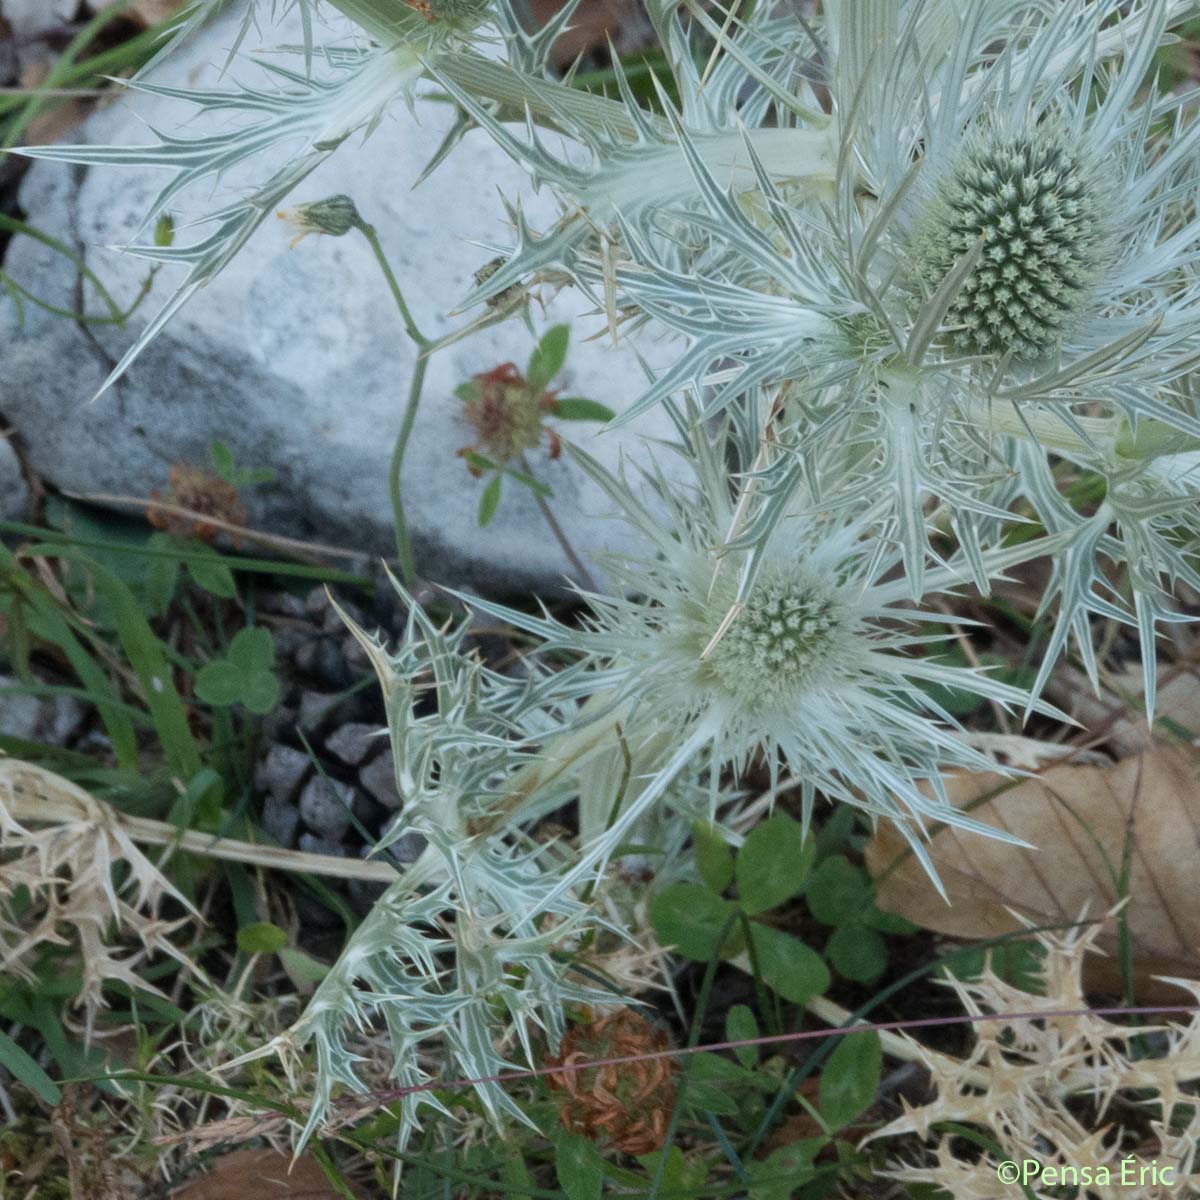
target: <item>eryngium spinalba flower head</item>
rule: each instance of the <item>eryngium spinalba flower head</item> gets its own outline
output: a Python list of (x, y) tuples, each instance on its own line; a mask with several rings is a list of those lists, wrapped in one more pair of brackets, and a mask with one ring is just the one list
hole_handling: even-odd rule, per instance
[(1105, 199), (1097, 169), (1053, 122), (1010, 134), (986, 124), (961, 148), (939, 182), (918, 229), (913, 249), (922, 282), (934, 289), (951, 271), (958, 260), (979, 246), (979, 260), (962, 283), (945, 319), (953, 343), (966, 354), (1012, 354), (1021, 359), (1037, 358), (1056, 347), (1070, 322), (1080, 310), (1103, 263)]
[[(483, 603), (484, 609), (540, 636), (547, 651), (583, 659), (592, 673), (591, 691), (612, 697), (635, 755), (652, 742), (671, 748), (659, 774), (709, 778), (714, 794), (724, 773), (763, 764), (774, 779), (787, 772), (800, 787), (807, 814), (818, 793), (894, 819), (914, 841), (915, 852), (927, 863), (919, 836), (925, 821), (942, 821), (994, 834), (948, 806), (941, 777), (945, 769), (997, 769), (992, 761), (972, 750), (932, 695), (929, 684), (975, 693), (1004, 705), (1025, 706), (1030, 697), (983, 672), (937, 662), (938, 616), (902, 607), (908, 586), (893, 576), (899, 552), (882, 550), (871, 529), (878, 512), (849, 522), (795, 510), (776, 524), (758, 569), (747, 554), (720, 551), (735, 524), (736, 498), (729, 495), (726, 475), (714, 470), (692, 492), (658, 481), (651, 509), (628, 486), (576, 449), (575, 455), (645, 539), (649, 555), (606, 562), (617, 594), (587, 594), (592, 613), (583, 630)], [(670, 781), (661, 777), (651, 790), (660, 795)]]

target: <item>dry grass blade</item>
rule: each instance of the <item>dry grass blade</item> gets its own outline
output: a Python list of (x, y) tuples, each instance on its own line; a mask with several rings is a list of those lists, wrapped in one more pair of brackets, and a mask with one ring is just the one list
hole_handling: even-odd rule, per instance
[(355, 860), (220, 837), (192, 830), (183, 831), (166, 822), (120, 814), (73, 783), (41, 767), (19, 761), (0, 759), (0, 790), (0, 802), (11, 820), (32, 824), (68, 824), (76, 821), (79, 813), (97, 805), (104, 813), (106, 820), (132, 842), (160, 846), (212, 858), (319, 876), (389, 883), (396, 879), (397, 869), (381, 859)]
[[(929, 849), (951, 903), (940, 898), (898, 834), (884, 822), (867, 849), (867, 863), (878, 884), (878, 906), (934, 930), (961, 938), (990, 938), (1022, 928), (1021, 918), (1040, 925), (1076, 921), (1082, 914), (1103, 915), (1128, 896), (1127, 920), (1133, 946), (1135, 991), (1139, 1001), (1179, 1000), (1178, 989), (1152, 976), (1200, 977), (1200, 908), (1194, 901), (1200, 876), (1200, 789), (1197, 778), (1200, 765), (1194, 752), (1158, 745), (1113, 767), (1059, 765), (1018, 784), (990, 774), (952, 776), (945, 781), (950, 800), (983, 822), (1024, 838), (1037, 849), (1027, 849), (943, 827), (935, 836)], [(1108, 957), (1087, 957), (1088, 986), (1117, 994), (1125, 990), (1117, 955), (1119, 923), (1109, 918), (1095, 941)]]

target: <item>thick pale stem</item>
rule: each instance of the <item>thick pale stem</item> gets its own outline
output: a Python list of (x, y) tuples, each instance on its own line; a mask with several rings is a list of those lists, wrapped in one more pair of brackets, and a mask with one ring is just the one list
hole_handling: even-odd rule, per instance
[(964, 404), (966, 415), (977, 430), (1034, 441), (1045, 449), (1073, 457), (1084, 456), (1094, 460), (1098, 451), (1112, 451), (1120, 429), (1120, 420), (1115, 418), (1073, 416), (1070, 424), (1049, 409), (1030, 405), (1019, 409), (1009, 402), (970, 401)]

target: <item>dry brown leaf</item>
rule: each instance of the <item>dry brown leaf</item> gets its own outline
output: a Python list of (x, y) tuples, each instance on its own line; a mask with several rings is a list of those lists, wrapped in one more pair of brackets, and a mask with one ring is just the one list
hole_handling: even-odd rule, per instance
[(210, 1173), (171, 1192), (171, 1200), (246, 1200), (249, 1196), (259, 1200), (341, 1200), (341, 1194), (329, 1182), (323, 1170), (313, 1156), (303, 1155), (293, 1161), (288, 1155), (269, 1149), (238, 1150), (217, 1158)]
[[(958, 775), (946, 779), (947, 794), (959, 808), (981, 799), (971, 816), (1022, 838), (1037, 849), (1027, 849), (951, 828), (940, 829), (928, 849), (951, 902), (941, 899), (893, 826), (882, 822), (867, 850), (867, 864), (878, 885), (877, 904), (926, 928), (964, 939), (987, 939), (1023, 928), (1017, 913), (1036, 925), (1073, 922), (1085, 913), (1096, 919), (1120, 901), (1118, 882), (1127, 851), (1131, 856), (1127, 917), (1133, 945), (1136, 995), (1141, 1002), (1183, 1002), (1179, 988), (1150, 978), (1158, 974), (1200, 980), (1200, 760), (1194, 752), (1162, 744), (1110, 767), (1061, 765), (1018, 783), (996, 774)], [(1123, 983), (1117, 953), (1118, 922), (1110, 918), (1095, 944), (1108, 956), (1089, 955), (1087, 982), (1091, 989), (1121, 994)]]

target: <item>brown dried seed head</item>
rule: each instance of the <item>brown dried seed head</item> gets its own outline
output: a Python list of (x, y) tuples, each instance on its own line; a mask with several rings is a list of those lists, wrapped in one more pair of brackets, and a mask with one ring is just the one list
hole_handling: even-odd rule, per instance
[(552, 1090), (562, 1094), (561, 1120), (565, 1128), (598, 1141), (604, 1139), (615, 1148), (635, 1156), (660, 1150), (665, 1142), (667, 1118), (674, 1105), (678, 1065), (672, 1058), (654, 1058), (594, 1068), (581, 1067), (585, 1063), (661, 1052), (669, 1047), (666, 1033), (629, 1008), (618, 1008), (572, 1028), (564, 1038), (558, 1058), (546, 1058), (548, 1066), (575, 1066), (583, 1068), (546, 1077)]

